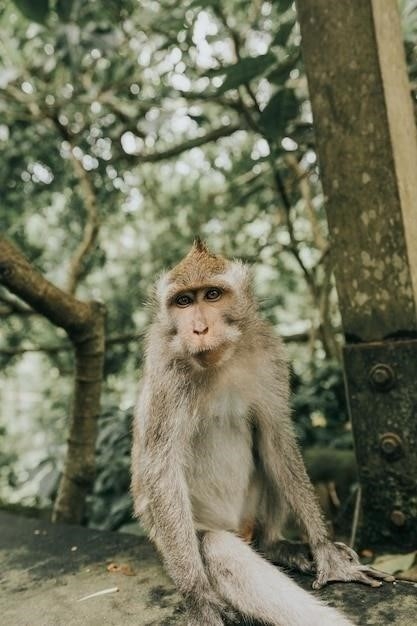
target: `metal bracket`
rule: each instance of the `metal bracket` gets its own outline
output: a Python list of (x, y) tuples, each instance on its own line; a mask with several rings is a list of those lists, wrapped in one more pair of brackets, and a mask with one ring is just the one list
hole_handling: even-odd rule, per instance
[(404, 549), (416, 549), (417, 545), (417, 340), (400, 340), (346, 345), (344, 352), (345, 385), (354, 436), (359, 478), (362, 488), (362, 519), (359, 542), (365, 547), (381, 545)]

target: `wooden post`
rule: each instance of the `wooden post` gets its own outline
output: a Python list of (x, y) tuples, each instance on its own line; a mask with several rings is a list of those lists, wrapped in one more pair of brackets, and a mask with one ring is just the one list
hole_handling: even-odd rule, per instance
[(360, 479), (363, 487), (363, 542), (411, 545), (417, 541), (417, 386), (413, 377), (417, 372), (417, 162), (417, 143), (410, 91), (406, 71), (397, 0), (350, 0), (346, 2), (330, 2), (326, 0), (297, 0), (304, 57), (310, 92), (332, 249), (339, 302), (347, 344), (344, 354), (347, 393), (354, 431)]

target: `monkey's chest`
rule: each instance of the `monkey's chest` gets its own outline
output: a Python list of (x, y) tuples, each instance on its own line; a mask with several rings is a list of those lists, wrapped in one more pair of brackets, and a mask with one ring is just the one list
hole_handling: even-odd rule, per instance
[(192, 504), (194, 520), (197, 528), (206, 530), (223, 529), (238, 531), (254, 517), (257, 502), (256, 477), (256, 470), (253, 458), (251, 427), (247, 418), (248, 408), (243, 401), (235, 398), (234, 400), (227, 399), (217, 407), (217, 411), (201, 418), (200, 427), (193, 439), (190, 457), (187, 466), (186, 476)]

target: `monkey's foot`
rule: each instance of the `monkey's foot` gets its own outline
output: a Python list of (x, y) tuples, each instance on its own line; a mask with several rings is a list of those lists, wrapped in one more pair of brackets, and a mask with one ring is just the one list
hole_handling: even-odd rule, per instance
[(307, 543), (295, 542), (284, 540), (280, 540), (272, 546), (263, 551), (266, 557), (275, 564), (287, 568), (297, 570), (303, 573), (311, 573), (315, 570), (315, 566), (310, 548)]
[(380, 581), (393, 582), (395, 577), (360, 563), (357, 553), (351, 548), (340, 542), (333, 543), (329, 541), (314, 549), (314, 556), (316, 564), (316, 578), (313, 584), (313, 589), (319, 589), (329, 582), (343, 581), (358, 582), (374, 587), (379, 587), (383, 583)]

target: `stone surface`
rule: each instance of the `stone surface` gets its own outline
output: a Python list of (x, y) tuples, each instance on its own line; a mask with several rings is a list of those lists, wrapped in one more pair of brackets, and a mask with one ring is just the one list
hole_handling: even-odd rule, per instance
[[(180, 600), (171, 582), (164, 573), (153, 549), (145, 539), (126, 534), (95, 531), (75, 526), (57, 525), (0, 512), (0, 623), (10, 626), (170, 626), (184, 623)], [(317, 594), (331, 604), (340, 607), (359, 625), (373, 625), (414, 626), (417, 622), (417, 585), (399, 582), (394, 585), (385, 584), (381, 589), (372, 589), (352, 584), (339, 584), (330, 586)], [(130, 566), (133, 575), (126, 575), (120, 572), (109, 572), (107, 568), (110, 564)], [(86, 595), (116, 587), (119, 591), (80, 601)], [(297, 580), (308, 590), (311, 585), (311, 578), (298, 576)]]
[[(153, 549), (146, 540), (132, 535), (91, 530), (76, 526), (54, 525), (48, 522), (19, 517), (0, 511), (0, 623), (9, 626), (105, 626), (109, 625), (138, 626), (160, 626), (181, 623), (178, 611), (180, 600), (171, 582), (164, 574)], [(111, 564), (130, 566), (135, 575), (128, 575), (118, 572), (108, 572), (107, 567)], [(116, 587), (119, 591), (81, 601), (84, 596)]]

